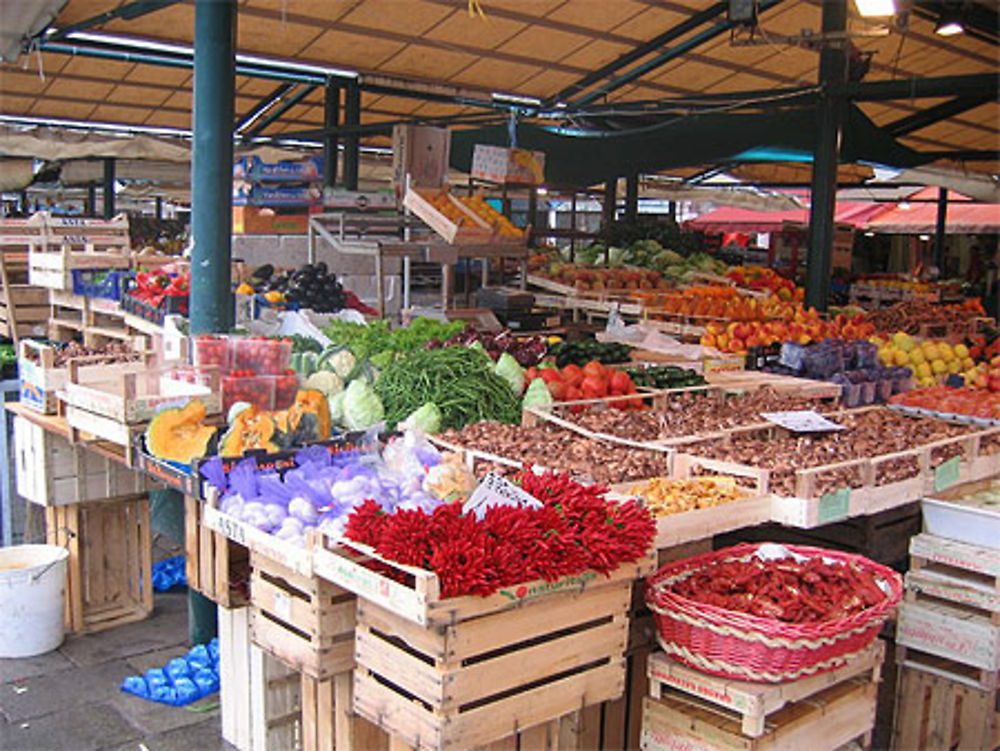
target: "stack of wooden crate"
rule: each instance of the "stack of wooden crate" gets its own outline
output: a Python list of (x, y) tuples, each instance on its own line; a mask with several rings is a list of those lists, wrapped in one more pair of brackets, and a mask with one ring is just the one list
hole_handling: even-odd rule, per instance
[(42, 231), (42, 222), (34, 217), (30, 219), (0, 218), (0, 337), (10, 338), (17, 344), (22, 337), (46, 335), (49, 312), (48, 290), (29, 286), (28, 262), (30, 250), (39, 241)]
[(1000, 746), (1000, 723), (997, 716), (1000, 679), (1000, 550), (969, 544), (925, 533), (914, 537), (910, 542), (911, 564), (906, 579), (906, 598), (900, 607), (896, 632), (899, 672), (894, 720), (893, 748), (900, 751), (917, 748), (985, 749)]
[(73, 269), (111, 269), (128, 268), (131, 263), (131, 257), (128, 216), (121, 214), (109, 220), (53, 216), (44, 211), (33, 216), (30, 221), (41, 224), (42, 230), (38, 241), (32, 244), (29, 253), (29, 278), (32, 285), (56, 290), (73, 291)]
[(78, 632), (97, 631), (147, 617), (152, 610), (150, 514), (145, 477), (123, 466), (112, 458), (73, 445), (64, 437), (44, 428), (39, 422), (52, 419), (40, 415), (30, 420), (22, 416), (15, 418), (16, 485), (21, 496), (45, 508), (47, 542), (69, 549), (66, 597), (66, 621), (68, 629)]
[(834, 670), (783, 683), (757, 683), (718, 677), (687, 666), (660, 652), (650, 657), (648, 671), (651, 695), (644, 703), (641, 748), (645, 751), (661, 751), (677, 749), (762, 751), (776, 749), (809, 749), (813, 751), (832, 751), (853, 743), (865, 749), (869, 746), (875, 719), (877, 691), (885, 649), (881, 641), (877, 641)]

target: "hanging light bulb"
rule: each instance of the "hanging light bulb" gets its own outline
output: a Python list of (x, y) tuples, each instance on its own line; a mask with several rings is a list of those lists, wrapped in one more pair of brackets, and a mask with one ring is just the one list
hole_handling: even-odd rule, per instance
[(865, 17), (886, 17), (896, 15), (896, 5), (895, 0), (855, 0), (855, 5), (860, 16)]

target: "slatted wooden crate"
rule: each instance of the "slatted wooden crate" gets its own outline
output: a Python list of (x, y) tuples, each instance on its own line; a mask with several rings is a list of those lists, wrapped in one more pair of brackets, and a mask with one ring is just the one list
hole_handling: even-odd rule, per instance
[(194, 497), (185, 495), (185, 563), (188, 586), (194, 589), (223, 608), (238, 608), (248, 605), (250, 569), (249, 551), (246, 546), (233, 541), (204, 524), (205, 505)]
[(877, 684), (867, 679), (850, 679), (812, 695), (807, 699), (785, 707), (770, 715), (764, 735), (754, 738), (743, 735), (741, 717), (683, 693), (645, 699), (641, 750), (646, 751), (796, 751), (833, 751), (855, 741), (863, 748), (868, 747), (875, 718)]
[(770, 718), (786, 706), (805, 701), (830, 687), (860, 678), (878, 685), (885, 652), (884, 644), (877, 640), (870, 647), (850, 659), (843, 665), (833, 670), (793, 681), (773, 684), (734, 680), (708, 674), (685, 665), (659, 651), (650, 658), (648, 670), (651, 698), (656, 699), (683, 694), (732, 712), (739, 718), (741, 734), (749, 738), (759, 738), (765, 735), (771, 723)]
[(21, 416), (16, 416), (14, 422), (15, 436), (15, 473), (19, 495), (32, 502), (44, 506), (60, 506), (142, 493), (149, 489), (150, 484), (148, 478), (105, 455), (71, 444), (68, 440)]
[(67, 628), (76, 632), (95, 632), (148, 617), (153, 608), (153, 594), (151, 582), (151, 534), (148, 496), (140, 495), (91, 501), (87, 503), (46, 507), (47, 541), (51, 544), (66, 547), (69, 552), (65, 607)]
[(905, 600), (900, 607), (896, 632), (897, 660), (903, 667), (922, 670), (974, 688), (993, 691), (1000, 687), (1000, 568), (995, 551), (922, 533), (911, 541), (911, 571), (907, 574)]
[(1000, 716), (997, 712), (997, 690), (977, 689), (956, 681), (915, 668), (901, 666), (898, 677), (892, 739), (892, 751), (944, 751), (954, 749), (958, 751), (979, 751), (983, 749), (994, 749), (1000, 746)]
[(355, 594), (315, 576), (305, 576), (251, 549), (251, 635), (253, 642), (310, 678), (325, 679), (341, 673), (348, 673), (354, 665)]
[(41, 217), (42, 231), (36, 243), (32, 245), (29, 253), (30, 279), (32, 285), (58, 290), (72, 290), (72, 269), (98, 269), (128, 268), (131, 262), (128, 217), (123, 213), (109, 220), (56, 217), (44, 212), (37, 216)]
[(624, 693), (628, 614), (633, 580), (652, 571), (653, 558), (618, 568), (608, 579), (590, 572), (555, 582), (534, 582), (507, 589), (489, 597), (440, 598), (436, 575), (408, 567), (405, 572), (416, 580), (413, 589), (382, 576), (345, 555), (317, 549), (315, 564), (317, 574), (358, 591), (355, 686), (355, 710), (390, 733), (400, 748), (459, 749), (491, 744), (526, 728), (550, 722), (582, 708), (618, 698)]
[(87, 297), (60, 290), (51, 290), (50, 295), (51, 305), (48, 316), (48, 337), (54, 341), (82, 340), (87, 346), (99, 346), (110, 343), (121, 342), (138, 351), (151, 349), (150, 336), (129, 324), (118, 303), (110, 300)]

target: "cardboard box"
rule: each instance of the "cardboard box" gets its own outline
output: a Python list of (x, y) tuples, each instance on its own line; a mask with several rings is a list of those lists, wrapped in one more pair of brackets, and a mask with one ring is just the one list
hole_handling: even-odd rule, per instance
[(411, 186), (437, 188), (447, 183), (450, 153), (450, 133), (448, 129), (416, 125), (396, 125), (393, 129), (393, 181), (400, 196), (405, 189), (406, 175), (409, 174)]
[(474, 148), (472, 165), (470, 174), (474, 178), (498, 183), (532, 185), (541, 185), (544, 181), (545, 156), (543, 152), (478, 144)]
[(304, 213), (294, 214), (280, 214), (271, 209), (249, 206), (233, 206), (232, 211), (232, 233), (237, 234), (303, 234), (307, 233), (308, 215)]

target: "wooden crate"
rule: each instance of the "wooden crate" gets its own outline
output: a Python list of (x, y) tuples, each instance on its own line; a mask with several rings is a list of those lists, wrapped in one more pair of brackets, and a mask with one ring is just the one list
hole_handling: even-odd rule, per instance
[(307, 676), (322, 679), (350, 671), (354, 664), (355, 595), (316, 576), (304, 576), (260, 553), (251, 549), (251, 636), (254, 643)]
[(51, 305), (48, 316), (48, 335), (51, 340), (58, 341), (80, 340), (88, 346), (98, 346), (118, 342), (125, 343), (137, 351), (144, 351), (152, 348), (149, 333), (130, 325), (126, 315), (115, 301), (87, 297), (60, 290), (52, 290), (50, 294)]
[(240, 545), (204, 524), (205, 505), (194, 497), (185, 495), (185, 563), (188, 586), (194, 589), (223, 608), (237, 608), (246, 606), (249, 602), (249, 587), (250, 567), (249, 552), (245, 545)]
[(18, 494), (33, 503), (44, 506), (61, 506), (142, 493), (151, 487), (148, 478), (117, 461), (99, 453), (71, 444), (68, 440), (21, 416), (14, 418), (15, 470)]
[(783, 683), (759, 683), (730, 679), (712, 675), (692, 668), (658, 651), (649, 660), (648, 674), (652, 699), (659, 699), (666, 695), (681, 693), (730, 711), (739, 717), (741, 734), (751, 738), (760, 738), (768, 729), (770, 717), (788, 705), (802, 702), (832, 686), (862, 677), (874, 684), (879, 683), (885, 651), (885, 645), (877, 639), (870, 647), (853, 656), (842, 666), (826, 672)]
[(91, 501), (87, 503), (46, 507), (47, 543), (66, 547), (69, 551), (65, 609), (67, 628), (76, 632), (94, 632), (145, 618), (152, 612), (153, 596), (151, 581), (151, 534), (148, 496), (140, 495)]
[[(55, 414), (58, 410), (57, 392), (64, 389), (69, 377), (69, 366), (55, 367), (56, 349), (51, 345), (29, 339), (20, 341), (18, 363), (20, 383), (20, 401), (35, 410), (45, 414)], [(138, 350), (136, 362), (107, 364), (100, 356), (75, 358), (78, 362), (78, 378), (81, 383), (104, 380), (118, 373), (149, 370), (152, 363), (152, 356), (143, 350)]]
[[(490, 243), (493, 236), (493, 230), (488, 224), (469, 210), (447, 190), (418, 189), (412, 188), (405, 193), (403, 204), (419, 217), (449, 244), (479, 245)], [(461, 227), (440, 211), (432, 202), (440, 195), (444, 195), (448, 201), (466, 218)]]
[(1000, 724), (997, 712), (997, 691), (977, 689), (919, 669), (902, 666), (898, 676), (891, 748), (895, 751), (946, 751), (953, 749), (960, 751), (978, 751), (982, 749), (996, 749), (1000, 743)]
[(32, 285), (57, 290), (72, 290), (72, 269), (100, 269), (129, 268), (131, 261), (127, 214), (121, 214), (109, 220), (62, 217), (54, 217), (44, 211), (41, 216), (42, 232), (32, 244), (29, 253), (29, 277)]
[[(410, 747), (445, 749), (472, 747), (500, 740), (523, 728), (551, 721), (585, 706), (617, 698), (624, 692), (624, 656), (628, 634), (627, 612), (636, 566), (625, 566), (609, 578), (590, 579), (583, 591), (548, 595), (531, 600), (531, 588), (561, 590), (560, 582), (526, 585), (486, 598), (458, 598), (439, 600), (424, 587), (423, 609), (400, 607), (399, 591), (392, 611), (363, 595), (358, 600), (356, 640), (355, 709)], [(650, 559), (638, 568), (646, 573), (652, 567)], [(324, 570), (321, 560), (316, 561), (317, 571)]]
[(730, 751), (832, 751), (856, 740), (867, 749), (875, 719), (877, 684), (867, 679), (849, 679), (771, 714), (765, 733), (755, 739), (742, 734), (742, 719), (738, 716), (680, 692), (645, 700), (641, 749), (645, 751)]

